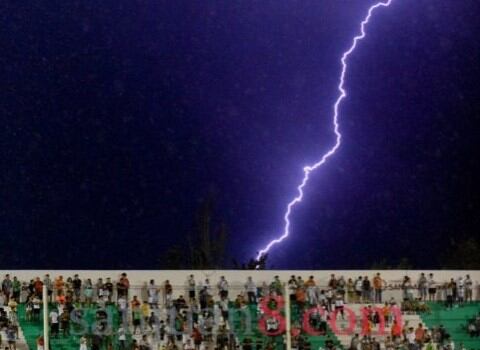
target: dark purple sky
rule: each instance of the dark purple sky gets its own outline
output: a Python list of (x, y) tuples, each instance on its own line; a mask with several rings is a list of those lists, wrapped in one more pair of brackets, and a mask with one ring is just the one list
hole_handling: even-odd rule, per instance
[[(348, 46), (369, 6), (376, 1), (149, 1), (6, 1), (0, 2), (0, 82), (1, 149), (0, 162), (0, 267), (152, 268), (170, 245), (185, 243), (198, 204), (213, 191), (217, 199), (217, 217), (224, 217), (230, 229), (229, 254), (242, 262), (282, 231), (285, 207), (294, 195), (305, 164), (316, 161), (334, 142), (331, 120), (340, 68), (339, 57)], [(271, 263), (280, 268), (339, 268), (366, 267), (385, 258), (393, 264), (405, 255), (419, 267), (439, 267), (452, 238), (478, 234), (480, 212), (478, 204), (480, 91), (479, 1), (455, 0), (395, 0), (390, 8), (377, 11), (366, 36), (349, 62), (346, 86), (349, 96), (341, 106), (342, 147), (323, 169), (311, 175), (305, 199), (292, 215), (292, 236), (272, 252)]]

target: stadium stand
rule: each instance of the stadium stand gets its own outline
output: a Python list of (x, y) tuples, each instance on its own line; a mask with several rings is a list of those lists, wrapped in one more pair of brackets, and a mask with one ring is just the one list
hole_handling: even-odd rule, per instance
[[(313, 271), (280, 273), (264, 271), (236, 272), (200, 272), (196, 271), (124, 273), (89, 271), (78, 273), (67, 271), (34, 274), (25, 280), (26, 271), (4, 274), (0, 296), (0, 334), (1, 346), (14, 350), (44, 350), (42, 290), (44, 285), (48, 293), (48, 307), (50, 350), (136, 350), (279, 349), (286, 349), (287, 310), (285, 305), (290, 304), (291, 349), (326, 349), (379, 350), (383, 349), (438, 350), (480, 349), (480, 303), (476, 302), (478, 295), (478, 285), (470, 276), (478, 276), (478, 272), (435, 272), (441, 276), (450, 273), (448, 278), (434, 278), (430, 273), (410, 272), (410, 277), (383, 271), (377, 274), (370, 271), (342, 271), (346, 278), (330, 273)], [(169, 278), (158, 283), (148, 275), (157, 278), (160, 274)], [(201, 282), (194, 279), (196, 273), (205, 277)], [(135, 275), (135, 282), (130, 284), (130, 274)], [(256, 278), (247, 278), (250, 273)], [(140, 284), (138, 275), (144, 280)]]

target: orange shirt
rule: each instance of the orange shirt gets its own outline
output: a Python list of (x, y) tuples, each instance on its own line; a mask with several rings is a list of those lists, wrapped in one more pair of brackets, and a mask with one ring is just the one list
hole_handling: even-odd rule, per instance
[(399, 324), (395, 323), (397, 324), (394, 324), (391, 330), (392, 337), (393, 336), (401, 336), (402, 334), (402, 328)]
[(373, 284), (375, 289), (381, 289), (382, 287), (382, 281), (381, 277), (377, 276), (375, 276), (373, 280)]
[(298, 288), (296, 292), (296, 297), (297, 301), (302, 302), (306, 301), (305, 300), (305, 293), (303, 289), (302, 288)]
[(388, 306), (384, 306), (382, 310), (384, 316), (389, 316), (390, 312), (390, 308)]
[(42, 292), (43, 286), (43, 282), (39, 280), (36, 280), (34, 283), (34, 288), (37, 294), (41, 294)]
[(415, 330), (415, 339), (418, 341), (420, 341), (424, 339), (424, 336), (425, 332), (424, 328), (420, 328), (420, 327)]
[(310, 280), (310, 279), (306, 281), (305, 284), (306, 287), (312, 287), (316, 285), (314, 280)]
[(55, 286), (57, 290), (62, 290), (64, 286), (64, 282), (63, 279), (59, 279), (59, 278), (55, 280)]

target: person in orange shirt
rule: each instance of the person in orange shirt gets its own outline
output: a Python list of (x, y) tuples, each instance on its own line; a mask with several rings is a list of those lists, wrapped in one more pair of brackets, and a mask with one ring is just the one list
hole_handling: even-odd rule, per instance
[(388, 327), (389, 327), (390, 317), (390, 307), (388, 303), (385, 303), (382, 309), (383, 317), (384, 315), (385, 326)]
[(374, 295), (374, 299), (375, 303), (382, 303), (382, 294), (383, 284), (383, 280), (380, 275), (380, 273), (377, 273), (375, 277), (373, 279)]
[(399, 325), (395, 319), (393, 322), (393, 324), (391, 330), (392, 339), (394, 340), (401, 337), (402, 335), (402, 328), (400, 324)]
[(35, 294), (40, 297), (42, 296), (43, 290), (43, 282), (39, 279), (41, 278), (37, 277), (36, 278), (33, 285), (34, 286)]
[(64, 292), (59, 292), (61, 293), (57, 293), (57, 295), (56, 300), (58, 304), (64, 305), (66, 302), (66, 298), (64, 294), (62, 293)]
[(425, 334), (425, 327), (424, 329), (422, 323), (419, 323), (419, 324), (416, 330), (415, 331), (415, 340), (419, 345), (420, 348), (422, 348), (424, 340)]
[(55, 287), (57, 294), (58, 295), (63, 294), (64, 283), (63, 276), (60, 275), (56, 280), (55, 278)]
[(300, 308), (304, 308), (303, 307), (305, 303), (306, 298), (305, 291), (303, 287), (298, 287), (295, 293), (296, 295), (296, 300), (300, 307)]

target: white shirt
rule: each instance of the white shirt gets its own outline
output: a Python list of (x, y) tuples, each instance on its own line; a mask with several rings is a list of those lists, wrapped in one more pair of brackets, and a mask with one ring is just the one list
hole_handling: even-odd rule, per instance
[(246, 288), (247, 292), (251, 292), (256, 293), (257, 288), (256, 287), (255, 283), (253, 281), (249, 280), (248, 280), (245, 285), (245, 290)]
[(119, 298), (117, 302), (119, 306), (120, 310), (125, 310), (127, 306), (127, 302), (126, 299), (122, 298)]
[(55, 311), (51, 311), (50, 314), (51, 323), (53, 324), (58, 323), (58, 313)]

